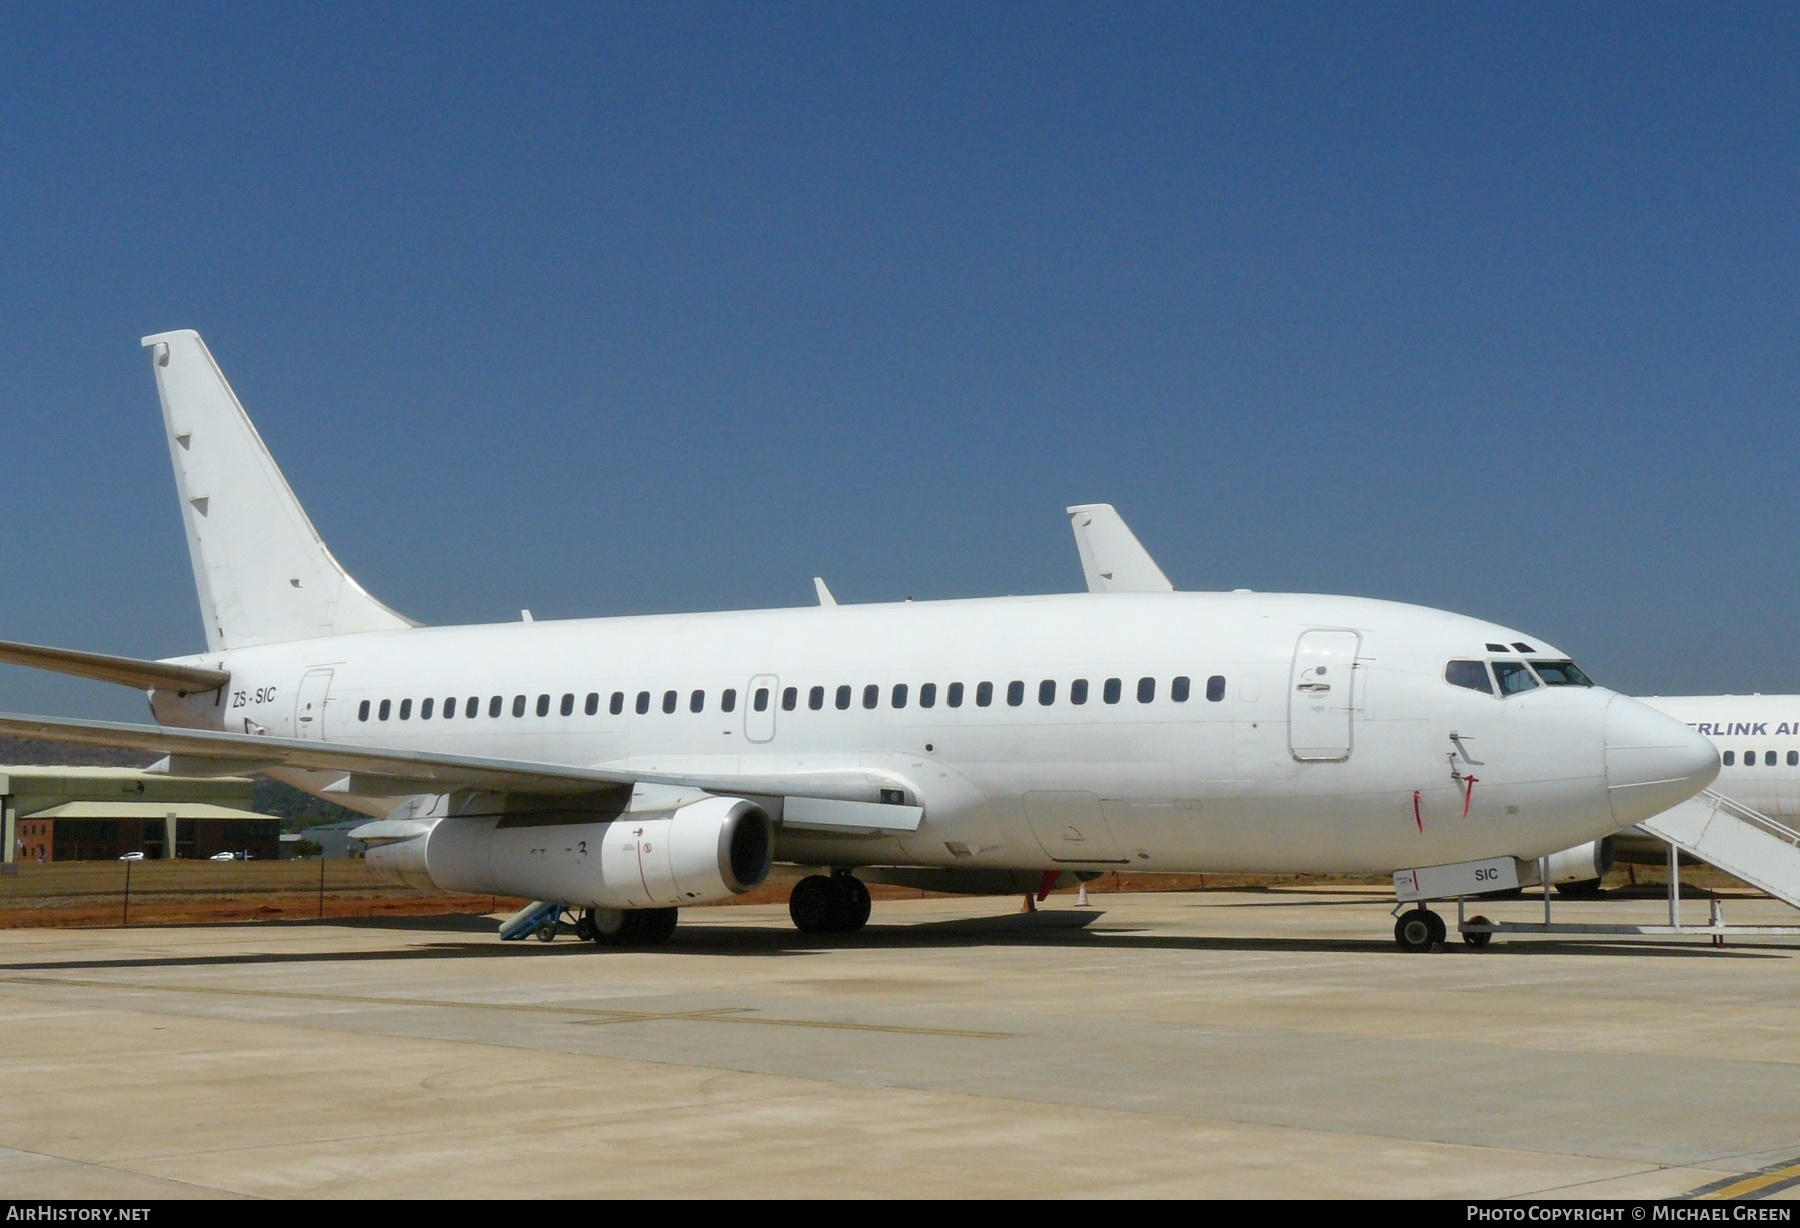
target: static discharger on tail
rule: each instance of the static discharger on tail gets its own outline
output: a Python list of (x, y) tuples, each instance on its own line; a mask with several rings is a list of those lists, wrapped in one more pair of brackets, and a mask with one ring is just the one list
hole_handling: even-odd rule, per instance
[[(600, 943), (657, 942), (673, 931), (677, 910), (755, 889), (775, 861), (828, 868), (795, 888), (789, 910), (807, 932), (852, 932), (869, 919), (867, 881), (915, 883), (952, 891), (1021, 893), (1124, 868), (1147, 872), (1379, 873), (1538, 857), (1619, 831), (1700, 791), (1718, 771), (1711, 745), (1678, 722), (1595, 685), (1542, 640), (1489, 622), (1411, 605), (1324, 595), (1177, 592), (1109, 504), (1069, 509), (1091, 594), (838, 605), (820, 580), (815, 605), (775, 610), (421, 627), (374, 599), (331, 556), (198, 334), (181, 330), (148, 337), (206, 633), (207, 652), (154, 663), (26, 645), (0, 646), (0, 658), (149, 689), (154, 726), (4, 716), (0, 732), (157, 751), (169, 771), (212, 774), (260, 770), (368, 813), (369, 864), (405, 882), (524, 896), (579, 914), (582, 933)], [(1455, 755), (1468, 746), (1483, 763), (1472, 793)]]

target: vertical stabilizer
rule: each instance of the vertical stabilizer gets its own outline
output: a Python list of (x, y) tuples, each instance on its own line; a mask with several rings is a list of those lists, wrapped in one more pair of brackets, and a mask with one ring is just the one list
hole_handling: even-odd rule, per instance
[(1089, 592), (1172, 592), (1174, 587), (1110, 503), (1067, 507)]
[(199, 335), (190, 329), (145, 336), (142, 344), (151, 350), (209, 649), (216, 650), (415, 625), (371, 597), (332, 557)]

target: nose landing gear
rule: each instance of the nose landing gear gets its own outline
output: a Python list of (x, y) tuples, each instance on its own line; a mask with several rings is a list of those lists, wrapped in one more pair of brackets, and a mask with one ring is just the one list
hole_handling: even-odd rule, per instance
[(847, 934), (859, 931), (869, 919), (873, 904), (867, 886), (846, 869), (829, 875), (811, 875), (804, 878), (794, 887), (789, 900), (790, 917), (801, 932), (811, 934), (836, 933)]
[(1413, 952), (1423, 952), (1441, 948), (1447, 936), (1447, 926), (1443, 919), (1425, 907), (1421, 906), (1405, 912), (1397, 919), (1394, 931), (1395, 940), (1402, 950)]

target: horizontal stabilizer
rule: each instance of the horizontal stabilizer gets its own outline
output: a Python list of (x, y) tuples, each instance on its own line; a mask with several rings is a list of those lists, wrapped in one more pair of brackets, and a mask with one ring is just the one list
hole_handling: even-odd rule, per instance
[(208, 692), (224, 686), (231, 680), (228, 671), (66, 649), (0, 641), (0, 663), (24, 666), (143, 689), (170, 689), (185, 693)]
[(1111, 504), (1095, 504), (1067, 507), (1088, 590), (1095, 593), (1142, 592), (1172, 592), (1175, 588)]

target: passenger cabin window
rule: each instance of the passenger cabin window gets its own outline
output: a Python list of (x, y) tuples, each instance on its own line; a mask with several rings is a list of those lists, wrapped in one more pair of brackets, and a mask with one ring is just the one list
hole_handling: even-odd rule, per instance
[(797, 688), (790, 686), (783, 690), (781, 707), (785, 711), (794, 711), (797, 705), (798, 695)]
[(1103, 699), (1105, 703), (1110, 705), (1119, 703), (1122, 695), (1122, 684), (1119, 678), (1108, 678), (1103, 685)]
[(873, 709), (878, 705), (880, 687), (875, 684), (866, 684), (863, 690), (862, 703), (863, 709)]
[(735, 710), (737, 695), (735, 688), (727, 688), (721, 694), (720, 707), (723, 712), (729, 713)]
[(1137, 700), (1141, 705), (1150, 703), (1155, 699), (1156, 681), (1151, 677), (1140, 678), (1137, 688)]
[(1069, 701), (1072, 705), (1083, 705), (1087, 702), (1089, 686), (1087, 679), (1082, 678), (1071, 681)]
[(1022, 681), (1015, 680), (1008, 684), (1007, 693), (1007, 705), (1016, 707), (1022, 705), (1024, 698), (1024, 685)]
[(638, 693), (635, 703), (635, 712), (640, 715), (647, 714), (650, 708), (651, 696), (650, 692), (646, 690)]
[(896, 709), (904, 709), (907, 705), (909, 694), (908, 684), (898, 683), (893, 686), (891, 693), (891, 706)]
[(672, 689), (665, 691), (662, 701), (662, 710), (664, 714), (673, 714), (678, 706), (678, 692)]
[(479, 715), (480, 705), (479, 697), (475, 696), (471, 696), (467, 698), (464, 715), (467, 719), (474, 719)]
[(445, 700), (443, 706), (442, 715), (444, 719), (453, 719), (457, 714), (457, 699), (453, 697)]
[(360, 703), (358, 711), (358, 719), (365, 722), (369, 719), (371, 706), (370, 701), (365, 699)]
[(399, 707), (399, 718), (402, 720), (407, 720), (411, 718), (413, 704), (411, 698), (401, 700)]
[(1730, 767), (1735, 765), (1735, 752), (1728, 750), (1722, 754), (1722, 762), (1723, 766)]
[(624, 693), (621, 691), (616, 691), (611, 694), (609, 705), (609, 713), (616, 716), (622, 714), (624, 699)]
[(948, 707), (958, 708), (962, 705), (964, 696), (964, 685), (960, 682), (955, 682), (948, 685), (946, 689), (946, 703)]
[(1535, 688), (1539, 685), (1532, 673), (1521, 661), (1496, 661), (1491, 663), (1501, 696), (1507, 696)]
[(1743, 761), (1743, 765), (1747, 767), (1756, 766), (1757, 759), (1755, 751), (1744, 752)]
[(919, 687), (918, 702), (920, 707), (928, 709), (935, 707), (937, 696), (937, 683), (925, 683)]
[(1206, 690), (1206, 697), (1209, 702), (1221, 702), (1225, 696), (1226, 682), (1224, 676), (1215, 675), (1208, 678)]
[(768, 688), (764, 687), (757, 689), (753, 697), (753, 710), (757, 712), (763, 712), (768, 710), (770, 695)]
[(514, 697), (512, 705), (512, 714), (514, 718), (522, 718), (525, 714), (528, 701), (525, 695), (521, 694)]
[(1777, 766), (1777, 753), (1773, 751), (1765, 752), (1764, 765), (1770, 767)]
[(1791, 750), (1786, 753), (1786, 765), (1791, 767), (1800, 766), (1800, 751)]
[(1592, 687), (1595, 683), (1568, 659), (1557, 661), (1535, 661), (1530, 664), (1543, 683), (1549, 686), (1573, 686)]
[(378, 719), (382, 721), (386, 721), (390, 719), (391, 711), (391, 700), (384, 699), (379, 703), (378, 715)]
[(559, 712), (561, 716), (567, 717), (573, 714), (575, 701), (575, 697), (573, 693), (565, 693), (561, 700), (559, 707)]
[(815, 711), (823, 709), (824, 699), (824, 688), (820, 686), (814, 686), (809, 690), (808, 703), (809, 709)]
[(697, 714), (702, 712), (704, 708), (705, 691), (697, 689), (690, 694), (689, 708), (691, 713)]
[(433, 698), (426, 698), (421, 702), (420, 709), (420, 720), (431, 720), (435, 702)]
[(587, 693), (584, 704), (584, 715), (593, 716), (598, 713), (600, 696), (597, 692)]
[(489, 718), (497, 718), (502, 715), (504, 700), (503, 696), (496, 695), (490, 698), (489, 709)]
[(840, 685), (837, 689), (835, 697), (835, 706), (840, 710), (846, 710), (850, 707), (852, 695), (852, 688), (848, 685)]
[(1453, 660), (1446, 665), (1444, 677), (1447, 682), (1453, 685), (1492, 695), (1494, 690), (1485, 662), (1465, 660)]
[(1044, 680), (1039, 683), (1038, 694), (1038, 703), (1042, 706), (1052, 706), (1055, 702), (1057, 686), (1055, 680)]
[(1185, 703), (1190, 699), (1190, 679), (1186, 676), (1178, 676), (1172, 681), (1170, 695), (1172, 702)]
[(537, 698), (535, 706), (536, 715), (543, 718), (549, 714), (551, 703), (551, 697), (547, 694), (540, 694)]
[(980, 707), (991, 706), (993, 698), (993, 683), (984, 681), (978, 684), (976, 691), (976, 704)]

